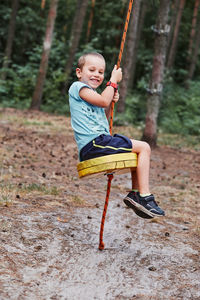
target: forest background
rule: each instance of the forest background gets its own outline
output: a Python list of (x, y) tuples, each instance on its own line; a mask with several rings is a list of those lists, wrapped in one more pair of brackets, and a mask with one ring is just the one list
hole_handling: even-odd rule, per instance
[[(69, 115), (69, 110), (67, 90), (69, 86), (75, 79), (75, 71), (77, 59), (83, 52), (97, 51), (103, 54), (107, 62), (105, 81), (109, 79), (109, 75), (118, 57), (119, 48), (129, 1), (125, 0), (114, 1), (108, 0), (48, 0), (44, 1), (18, 0), (3, 0), (0, 4), (0, 62), (1, 66), (0, 77), (0, 106), (24, 109), (37, 109), (52, 113)], [(133, 5), (133, 10), (128, 32), (122, 63), (124, 75), (124, 80), (120, 85), (121, 100), (115, 110), (115, 124), (120, 125), (132, 124), (145, 130), (145, 121), (147, 126), (147, 114), (155, 109), (156, 131), (192, 136), (196, 136), (195, 141), (200, 142), (200, 95), (200, 63), (199, 58), (200, 36), (200, 0), (176, 0), (172, 1), (160, 0), (134, 0)], [(160, 81), (153, 83), (153, 66), (159, 45), (158, 39), (164, 37), (164, 43), (159, 43), (164, 53), (160, 53), (163, 58), (164, 68), (160, 71)], [(159, 28), (158, 25), (162, 20), (161, 12), (166, 4), (169, 10), (165, 9), (167, 22)], [(154, 95), (158, 98), (158, 102), (152, 101)]]

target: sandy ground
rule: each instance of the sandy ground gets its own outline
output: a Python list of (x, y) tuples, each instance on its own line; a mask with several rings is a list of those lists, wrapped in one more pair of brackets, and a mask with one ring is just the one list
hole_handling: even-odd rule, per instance
[[(200, 299), (200, 263), (199, 259), (200, 239), (199, 195), (200, 153), (192, 148), (161, 146), (152, 152), (151, 171), (151, 187), (160, 205), (166, 212), (166, 217), (161, 219), (145, 220), (140, 218), (130, 209), (126, 208), (122, 200), (130, 188), (130, 174), (114, 176), (104, 232), (105, 251), (98, 251), (100, 223), (106, 191), (106, 176), (80, 180), (75, 167), (78, 161), (76, 147), (68, 118), (33, 112), (6, 109), (0, 111), (0, 190), (0, 299), (39, 299), (87, 300), (132, 299)], [(128, 133), (127, 128), (116, 128), (123, 133)]]

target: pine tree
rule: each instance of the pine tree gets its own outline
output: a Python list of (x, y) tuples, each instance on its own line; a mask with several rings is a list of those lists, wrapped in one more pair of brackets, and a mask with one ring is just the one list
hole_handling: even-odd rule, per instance
[(195, 0), (194, 11), (193, 9), (192, 27), (191, 27), (189, 43), (187, 60), (188, 64), (188, 72), (186, 78), (185, 87), (188, 88), (189, 88), (189, 80), (192, 80), (194, 73), (197, 59), (198, 55), (199, 43), (199, 38), (200, 32), (199, 34), (200, 28), (200, 20), (198, 23), (198, 13), (200, 2), (200, 0)]
[(130, 75), (133, 58), (135, 51), (134, 53), (136, 43), (137, 33), (138, 24), (139, 16), (140, 12), (141, 0), (135, 0), (133, 8), (133, 12), (131, 18), (129, 28), (129, 32), (127, 41), (126, 46), (126, 51), (123, 62), (123, 78), (121, 83), (120, 84), (120, 100), (118, 103), (117, 107), (117, 111), (121, 113), (124, 112), (125, 108), (125, 100), (127, 93), (128, 86)]
[(157, 120), (158, 116), (161, 97), (162, 88), (166, 57), (167, 47), (167, 34), (165, 33), (165, 29), (167, 32), (167, 27), (169, 11), (170, 7), (170, 0), (160, 0), (160, 2), (155, 30), (157, 34), (156, 33), (154, 48), (154, 54), (152, 74), (150, 84), (149, 95), (147, 101), (147, 111), (146, 116), (145, 127), (142, 139), (148, 142), (152, 147), (156, 147), (157, 143)]
[(141, 10), (139, 17), (138, 24), (137, 35), (135, 44), (134, 53), (132, 60), (131, 72), (130, 74), (129, 87), (130, 89), (133, 88), (134, 85), (135, 75), (137, 60), (137, 56), (138, 52), (139, 44), (141, 38), (142, 32), (143, 26), (144, 28), (144, 23), (147, 10), (148, 4), (147, 0), (142, 0), (142, 5), (140, 10)]
[(75, 55), (78, 47), (83, 25), (84, 20), (88, 4), (88, 0), (78, 0), (75, 14), (73, 22), (71, 37), (71, 46), (69, 51), (69, 55), (65, 68), (65, 75), (66, 81), (63, 88), (63, 94), (65, 94), (68, 84), (69, 76), (70, 76), (74, 60)]
[(95, 4), (95, 0), (92, 0), (91, 7), (90, 15), (89, 17), (87, 29), (87, 33), (86, 40), (89, 41), (91, 30), (93, 21), (94, 13)]
[(176, 53), (178, 40), (179, 32), (181, 21), (183, 11), (185, 4), (185, 0), (180, 0), (176, 21), (172, 42), (170, 49), (168, 59), (167, 66), (170, 70), (173, 66), (174, 62)]
[(41, 105), (43, 92), (43, 88), (46, 77), (46, 74), (48, 66), (48, 62), (52, 43), (53, 33), (54, 27), (57, 11), (58, 1), (60, 0), (51, 0), (50, 5), (47, 21), (45, 38), (44, 40), (43, 47), (43, 51), (40, 64), (39, 73), (38, 75), (36, 84), (32, 99), (32, 103), (31, 104), (30, 109), (34, 109), (39, 110)]
[[(9, 67), (10, 59), (11, 59), (13, 43), (15, 34), (16, 22), (16, 18), (18, 10), (19, 4), (19, 0), (13, 0), (12, 3), (12, 10), (9, 24), (7, 41), (4, 58), (3, 64), (2, 68), (5, 69)], [(7, 74), (6, 70), (2, 72), (1, 77), (2, 80), (6, 80)]]
[(189, 68), (188, 74), (187, 76), (187, 80), (192, 80), (195, 70), (197, 62), (199, 52), (200, 42), (200, 21), (199, 19), (196, 31), (194, 47), (190, 65)]

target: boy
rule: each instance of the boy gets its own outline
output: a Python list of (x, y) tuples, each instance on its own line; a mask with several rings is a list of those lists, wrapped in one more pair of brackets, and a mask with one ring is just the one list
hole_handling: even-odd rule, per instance
[(71, 122), (78, 148), (80, 161), (87, 160), (96, 157), (112, 154), (130, 152), (138, 153), (138, 165), (136, 171), (131, 171), (132, 179), (132, 191), (128, 193), (124, 200), (125, 204), (133, 209), (138, 216), (145, 218), (152, 218), (156, 216), (165, 216), (164, 211), (159, 207), (155, 201), (154, 196), (150, 193), (149, 186), (150, 148), (146, 142), (133, 140), (121, 135), (117, 135), (111, 136), (109, 132), (108, 117), (109, 119), (112, 100), (116, 103), (119, 99), (119, 94), (117, 90), (117, 84), (122, 80), (122, 69), (115, 66), (111, 74), (110, 80), (101, 94), (97, 94), (96, 90), (103, 82), (106, 64), (102, 55), (94, 52), (83, 55), (79, 58), (76, 73), (78, 80), (72, 84), (69, 90), (69, 98), (71, 117)]

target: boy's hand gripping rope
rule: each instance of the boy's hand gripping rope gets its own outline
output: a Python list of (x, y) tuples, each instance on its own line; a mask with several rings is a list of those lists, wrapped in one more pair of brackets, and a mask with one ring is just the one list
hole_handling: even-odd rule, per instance
[[(100, 231), (99, 248), (99, 250), (103, 250), (105, 245), (104, 244), (103, 239), (103, 235), (105, 219), (107, 210), (110, 192), (111, 184), (111, 182), (113, 178), (113, 174), (108, 174), (107, 177), (108, 177), (107, 188), (106, 198), (105, 201), (104, 208), (102, 216)], [(130, 0), (125, 24), (122, 38), (120, 48), (117, 64), (117, 68), (119, 68), (121, 63), (122, 57), (123, 52), (126, 38), (127, 31), (133, 4), (133, 0)], [(110, 126), (110, 134), (112, 135), (113, 120), (114, 108), (114, 102), (112, 102), (111, 107)]]

